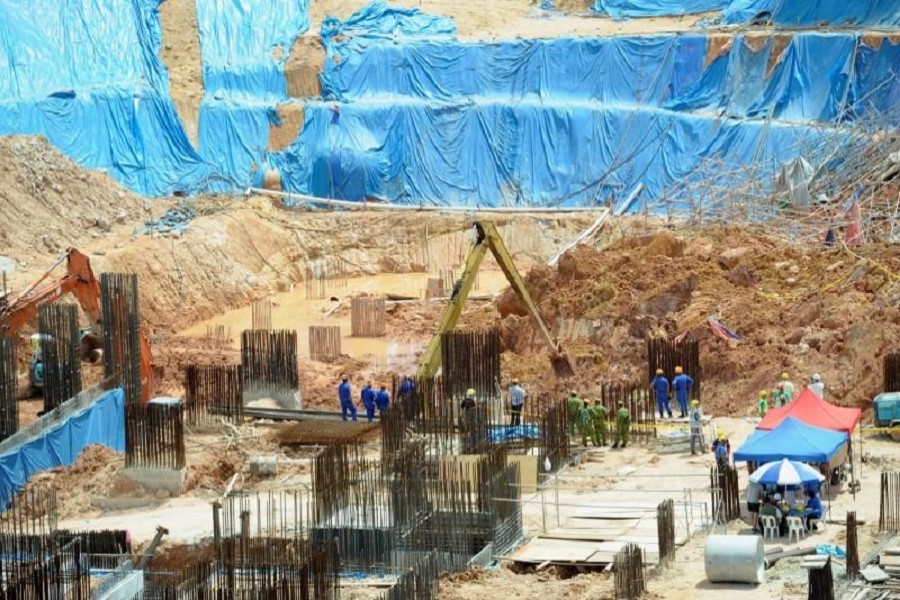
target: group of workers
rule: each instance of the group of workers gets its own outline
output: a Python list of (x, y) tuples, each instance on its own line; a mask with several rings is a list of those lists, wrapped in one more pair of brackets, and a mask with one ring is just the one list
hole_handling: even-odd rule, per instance
[(675, 366), (675, 376), (672, 380), (671, 384), (665, 376), (663, 369), (656, 369), (655, 376), (651, 383), (651, 387), (655, 394), (660, 419), (673, 417), (671, 398), (673, 391), (678, 404), (681, 418), (689, 417), (688, 403), (694, 383), (694, 379), (684, 372), (682, 366)]
[[(760, 417), (765, 417), (770, 407), (778, 408), (789, 404), (792, 400), (795, 393), (795, 386), (790, 380), (790, 375), (786, 372), (782, 372), (781, 379), (776, 385), (771, 396), (772, 400), (772, 405), (770, 405), (770, 396), (766, 390), (760, 390), (757, 405), (757, 410)], [(825, 385), (819, 373), (815, 373), (810, 376), (807, 388), (820, 398), (824, 398)]]
[[(368, 422), (374, 422), (376, 409), (380, 417), (389, 408), (391, 399), (384, 383), (380, 384), (377, 391), (373, 386), (373, 381), (369, 380), (360, 393), (360, 406), (365, 409)], [(341, 410), (342, 418), (345, 422), (350, 418), (357, 422), (357, 409), (352, 398), (352, 388), (347, 373), (340, 373), (340, 382), (337, 389)], [(401, 393), (404, 391), (401, 386)]]
[[(590, 440), (596, 447), (608, 445), (609, 428), (608, 423), (608, 413), (606, 408), (599, 399), (595, 400), (592, 407), (589, 402), (578, 397), (577, 391), (572, 390), (566, 403), (571, 431), (574, 435), (577, 431), (581, 436), (583, 445), (587, 446)], [(624, 402), (619, 402), (615, 415), (616, 419), (616, 431), (612, 448), (626, 447), (628, 442), (631, 420), (631, 415)]]
[(779, 528), (779, 535), (784, 536), (787, 532), (787, 516), (801, 516), (807, 531), (818, 529), (815, 522), (821, 519), (824, 513), (823, 506), (815, 487), (809, 487), (804, 490), (807, 500), (803, 502), (787, 502), (774, 486), (766, 489), (758, 483), (750, 482), (748, 486), (746, 499), (748, 511), (753, 519), (753, 525), (755, 530), (762, 532), (762, 524), (759, 517), (769, 516), (774, 517)]

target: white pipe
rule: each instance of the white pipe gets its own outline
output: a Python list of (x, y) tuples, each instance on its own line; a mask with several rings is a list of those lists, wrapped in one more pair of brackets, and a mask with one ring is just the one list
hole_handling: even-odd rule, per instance
[(292, 199), (306, 203), (358, 210), (376, 210), (405, 212), (427, 212), (450, 213), (456, 212), (469, 213), (593, 213), (608, 210), (602, 206), (593, 207), (440, 207), (434, 206), (390, 204), (385, 202), (352, 201), (336, 200), (286, 192), (282, 192), (251, 187), (246, 191), (247, 195), (255, 194), (287, 199)]
[(765, 560), (763, 540), (759, 535), (710, 535), (707, 539), (704, 556), (706, 577), (710, 583), (730, 582), (756, 584), (763, 583), (765, 578)]

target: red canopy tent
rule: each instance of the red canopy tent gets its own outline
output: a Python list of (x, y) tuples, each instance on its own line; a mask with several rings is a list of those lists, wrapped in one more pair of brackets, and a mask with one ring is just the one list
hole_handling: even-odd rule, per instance
[(812, 426), (851, 434), (861, 419), (861, 409), (838, 407), (821, 399), (806, 387), (793, 401), (783, 407), (771, 409), (756, 428), (762, 430), (771, 430), (775, 428), (787, 417), (792, 417)]

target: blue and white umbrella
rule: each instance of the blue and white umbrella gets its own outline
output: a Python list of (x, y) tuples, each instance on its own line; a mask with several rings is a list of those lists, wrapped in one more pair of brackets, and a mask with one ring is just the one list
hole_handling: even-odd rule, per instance
[(770, 485), (793, 486), (824, 481), (824, 476), (816, 469), (804, 463), (785, 459), (779, 461), (765, 463), (750, 475), (749, 480), (760, 485)]

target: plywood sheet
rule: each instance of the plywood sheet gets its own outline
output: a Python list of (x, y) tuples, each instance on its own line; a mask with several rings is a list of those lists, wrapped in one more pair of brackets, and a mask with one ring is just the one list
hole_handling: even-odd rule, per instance
[[(627, 519), (598, 519), (573, 517), (564, 522), (563, 527), (568, 529), (573, 528), (612, 529), (619, 530), (630, 530), (637, 527), (642, 524), (642, 520), (637, 518)], [(655, 522), (653, 526), (655, 529)]]
[(597, 507), (588, 507), (576, 509), (574, 516), (578, 518), (603, 519), (638, 519), (655, 513), (655, 509), (643, 509), (631, 507), (599, 506)]
[(547, 561), (556, 562), (586, 562), (598, 549), (598, 544), (594, 542), (583, 542), (567, 540), (556, 540), (539, 537), (533, 539), (524, 546), (514, 557), (517, 561), (538, 563)]
[(879, 562), (881, 567), (900, 567), (900, 556), (881, 554)]
[(535, 492), (537, 488), (537, 475), (538, 471), (537, 466), (538, 457), (527, 455), (507, 455), (507, 464), (519, 463), (521, 494), (531, 494)]

